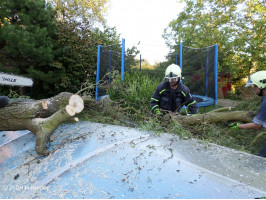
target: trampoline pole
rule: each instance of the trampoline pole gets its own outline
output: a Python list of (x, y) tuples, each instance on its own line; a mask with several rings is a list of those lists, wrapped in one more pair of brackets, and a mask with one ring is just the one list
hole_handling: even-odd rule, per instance
[(206, 61), (205, 76), (205, 96), (208, 96), (208, 65), (209, 57), (208, 59), (209, 55), (209, 51), (207, 48), (206, 55)]
[(179, 50), (180, 52), (180, 59), (179, 57), (180, 61), (179, 66), (181, 70), (182, 73), (182, 42), (180, 42)]
[(216, 44), (214, 45), (215, 49), (214, 47), (215, 52), (214, 65), (214, 78), (215, 84), (214, 82), (215, 86), (215, 100), (214, 105), (216, 109), (217, 101), (217, 93), (218, 87), (217, 89), (218, 85), (217, 86), (218, 82), (218, 79), (217, 81), (218, 77), (218, 45)]
[(108, 81), (109, 79), (109, 85), (111, 82), (111, 56), (112, 50), (109, 50), (109, 77)]
[(121, 81), (124, 81), (124, 77), (125, 65), (125, 40), (123, 37), (122, 42), (122, 48), (121, 63)]
[(100, 72), (100, 59), (101, 49), (101, 45), (98, 45), (97, 60), (97, 65), (96, 80), (96, 92), (95, 96), (96, 100), (98, 100), (98, 96), (99, 86), (98, 82), (99, 84)]
[[(180, 59), (179, 57), (180, 62), (179, 65), (182, 73), (182, 42), (180, 42), (179, 50), (180, 52)], [(182, 84), (182, 77), (180, 81)]]

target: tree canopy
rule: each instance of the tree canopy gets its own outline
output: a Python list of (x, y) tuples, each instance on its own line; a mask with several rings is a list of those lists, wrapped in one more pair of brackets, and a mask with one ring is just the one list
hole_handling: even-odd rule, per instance
[(90, 22), (91, 23), (99, 21), (101, 22), (105, 20), (103, 16), (107, 9), (108, 4), (107, 4), (109, 0), (48, 0), (53, 6), (57, 13), (58, 22), (59, 21), (64, 21), (69, 20), (74, 21), (78, 20), (86, 23)]
[(7, 59), (1, 59), (1, 65), (5, 65), (10, 66), (13, 61), (21, 73), (28, 65), (38, 65), (42, 66), (46, 65), (52, 61), (54, 57), (53, 52), (53, 42), (52, 40), (55, 35), (56, 27), (54, 23), (53, 12), (52, 8), (42, 0), (35, 1), (29, 0), (22, 0), (24, 1), (16, 0), (12, 1), (6, 0), (2, 0), (0, 6), (0, 23), (1, 27), (0, 32), (0, 49), (2, 57)]
[(260, 70), (265, 69), (266, 64), (265, 59), (265, 20), (266, 8), (262, 1), (256, 0), (227, 0), (223, 1), (217, 0), (181, 0), (178, 2), (185, 2), (186, 6), (184, 10), (178, 14), (177, 18), (171, 21), (165, 30), (163, 36), (169, 46), (173, 49), (178, 49), (178, 45), (182, 40), (184, 45), (197, 48), (206, 47), (217, 43), (219, 47), (219, 68), (220, 72), (230, 74), (234, 80), (238, 80), (248, 75), (253, 70)]
[[(47, 1), (43, 0), (15, 0), (13, 1), (5, 0), (0, 1), (0, 71), (9, 72), (30, 77), (34, 80), (34, 86), (27, 90), (27, 95), (33, 98), (45, 98), (50, 97), (64, 91), (75, 93), (79, 90), (81, 86), (88, 81), (95, 82), (96, 77), (97, 49), (97, 45), (110, 45), (116, 43), (120, 43), (120, 35), (116, 33), (116, 29), (105, 26), (103, 16), (107, 7), (107, 0), (51, 0)], [(126, 49), (129, 63), (134, 60), (134, 58), (137, 53), (137, 49), (134, 47)], [(8, 87), (0, 88), (3, 93), (9, 94)]]

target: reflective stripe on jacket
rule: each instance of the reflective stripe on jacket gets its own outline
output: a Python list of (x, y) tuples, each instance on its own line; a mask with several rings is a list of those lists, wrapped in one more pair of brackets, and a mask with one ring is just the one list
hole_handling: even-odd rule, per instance
[(188, 107), (189, 111), (193, 114), (197, 113), (198, 111), (198, 105), (197, 103), (190, 93), (189, 89), (184, 84), (180, 83), (179, 82), (178, 88), (174, 90), (170, 88), (170, 86), (169, 82), (161, 82), (157, 87), (151, 99), (150, 104), (152, 112), (156, 114), (159, 110), (159, 108), (165, 110), (174, 112), (176, 111), (178, 112), (184, 105)]

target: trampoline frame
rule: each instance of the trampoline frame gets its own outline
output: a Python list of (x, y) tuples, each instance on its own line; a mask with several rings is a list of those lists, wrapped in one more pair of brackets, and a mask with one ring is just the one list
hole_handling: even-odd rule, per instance
[[(201, 107), (207, 107), (213, 105), (215, 109), (217, 105), (218, 93), (218, 46), (216, 43), (214, 46), (214, 91), (214, 98), (208, 97), (207, 95), (205, 96), (194, 94), (191, 95), (194, 97), (195, 97), (203, 99), (203, 102), (198, 102), (198, 106)], [(182, 72), (182, 63), (183, 65), (182, 59), (183, 55), (182, 53), (183, 45), (182, 47), (182, 42), (180, 42), (179, 47), (180, 56), (179, 57), (179, 64)], [(208, 83), (208, 79), (206, 79), (206, 83), (205, 87), (206, 91), (205, 93), (207, 94)], [(204, 47), (207, 48), (209, 47)], [(177, 58), (176, 61), (177, 63)]]
[[(213, 105), (214, 105), (214, 108), (216, 108), (218, 96), (218, 70), (218, 46), (216, 43), (214, 46), (214, 87), (215, 91), (214, 94), (215, 94), (214, 98), (208, 97), (207, 94), (208, 83), (208, 79), (206, 79), (206, 86), (205, 84), (206, 91), (206, 95), (205, 96), (194, 94), (192, 96), (203, 99), (203, 102), (198, 102), (199, 107), (207, 107)], [(100, 59), (101, 61), (100, 55), (101, 49), (101, 45), (98, 45), (97, 67), (96, 80), (96, 94), (95, 96), (96, 100), (100, 100), (103, 98), (99, 96), (98, 97), (99, 88), (99, 84), (100, 64)], [(121, 78), (122, 82), (124, 80), (125, 64), (125, 39), (122, 39), (122, 45), (121, 68)], [(182, 51), (183, 47), (182, 46), (182, 41), (179, 45), (179, 54), (180, 52), (179, 60), (179, 64), (182, 71), (182, 58), (183, 56)], [(177, 63), (177, 59), (176, 57), (176, 61)], [(204, 47), (207, 48), (209, 47)]]
[(203, 99), (203, 102), (197, 102), (199, 107), (207, 107), (212, 105), (216, 105), (215, 103), (215, 99), (212, 98), (207, 96), (198, 95), (192, 94), (193, 97), (199, 98)]

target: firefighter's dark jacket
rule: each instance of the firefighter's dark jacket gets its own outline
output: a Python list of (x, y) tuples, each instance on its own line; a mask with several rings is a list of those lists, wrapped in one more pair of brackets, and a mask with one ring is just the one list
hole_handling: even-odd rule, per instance
[(159, 109), (175, 112), (176, 110), (178, 113), (183, 106), (184, 105), (188, 107), (189, 111), (193, 114), (198, 113), (198, 105), (197, 103), (190, 93), (188, 87), (181, 83), (179, 83), (177, 89), (173, 90), (170, 86), (169, 82), (161, 82), (157, 87), (151, 99), (150, 104), (152, 112), (153, 113), (155, 114), (159, 112)]

